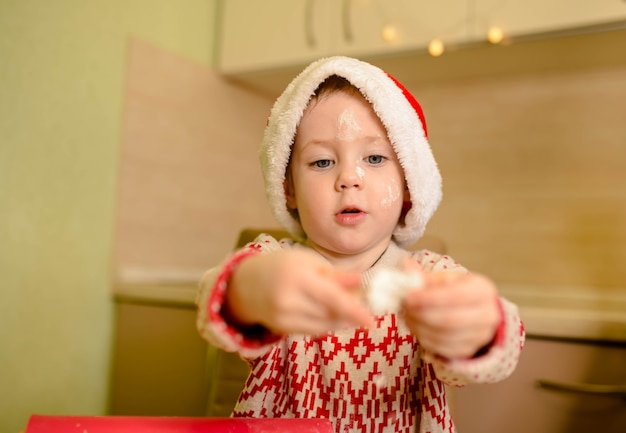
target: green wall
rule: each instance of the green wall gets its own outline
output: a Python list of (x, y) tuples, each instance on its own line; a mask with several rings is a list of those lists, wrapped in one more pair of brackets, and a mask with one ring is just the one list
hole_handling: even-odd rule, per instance
[(24, 429), (28, 417), (34, 413), (57, 414), (105, 414), (107, 407), (113, 313), (110, 291), (118, 156), (120, 142), (127, 38), (134, 35), (208, 65), (212, 63), (216, 0), (117, 0), (95, 1), (73, 0), (1, 0), (0, 5), (0, 433), (16, 433)]

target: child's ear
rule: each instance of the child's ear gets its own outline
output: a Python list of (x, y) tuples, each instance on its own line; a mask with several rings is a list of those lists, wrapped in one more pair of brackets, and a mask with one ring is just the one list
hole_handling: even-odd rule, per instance
[(288, 208), (293, 210), (297, 209), (297, 203), (294, 190), (292, 181), (291, 180), (291, 176), (287, 176), (283, 183), (284, 192), (286, 199), (286, 203)]

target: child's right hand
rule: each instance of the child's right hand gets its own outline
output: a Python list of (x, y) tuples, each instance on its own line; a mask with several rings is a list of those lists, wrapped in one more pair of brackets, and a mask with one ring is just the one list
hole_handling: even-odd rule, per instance
[(238, 322), (242, 325), (254, 325), (259, 324), (278, 334), (297, 334), (320, 335), (347, 326), (371, 326), (373, 322), (372, 316), (362, 303), (360, 297), (361, 277), (359, 273), (348, 273), (336, 270), (323, 258), (314, 252), (306, 250), (281, 250), (270, 253), (257, 255), (242, 261), (234, 273), (227, 291), (226, 306), (230, 319)]

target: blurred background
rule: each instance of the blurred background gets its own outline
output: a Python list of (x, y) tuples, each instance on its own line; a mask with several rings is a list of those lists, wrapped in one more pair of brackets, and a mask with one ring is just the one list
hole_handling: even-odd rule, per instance
[[(420, 101), (426, 113), (430, 140), (444, 178), (444, 202), (427, 229), (427, 237), (466, 266), (494, 277), (506, 295), (520, 304), (531, 338), (527, 364), (533, 370), (513, 385), (530, 387), (536, 379), (535, 366), (547, 357), (582, 360), (562, 380), (626, 384), (623, 367), (626, 339), (626, 16), (626, 3), (619, 1), (519, 1), (515, 0), (377, 1), (110, 0), (105, 2), (2, 0), (0, 8), (0, 432), (22, 432), (30, 414), (227, 416), (246, 369), (198, 339), (195, 330), (195, 289), (203, 271), (220, 260), (249, 234), (244, 229), (277, 229), (265, 202), (256, 153), (270, 105), (295, 74), (316, 57), (338, 54), (356, 56), (375, 63), (398, 78)], [(624, 431), (623, 404), (608, 398), (594, 414), (581, 415), (580, 407), (597, 404), (570, 398), (558, 401), (514, 388), (526, 398), (510, 403), (514, 406), (540, 404), (549, 421), (523, 427), (525, 431), (576, 431), (601, 412), (606, 431)], [(549, 374), (560, 374), (563, 361), (554, 361)], [(459, 414), (472, 432), (471, 416)]]
[(0, 394), (0, 432), (17, 432), (23, 430), (31, 413), (52, 413), (101, 414), (107, 411), (114, 316), (112, 289), (112, 263), (128, 45), (130, 35), (138, 35), (205, 65), (212, 63), (215, 20), (215, 1), (124, 1), (86, 2), (71, 0), (54, 2), (9, 0), (0, 2), (0, 211), (0, 382), (3, 390)]

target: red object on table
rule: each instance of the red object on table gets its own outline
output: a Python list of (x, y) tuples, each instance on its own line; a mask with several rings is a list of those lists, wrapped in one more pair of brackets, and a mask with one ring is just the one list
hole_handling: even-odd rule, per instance
[(264, 418), (211, 418), (189, 417), (161, 417), (101, 416), (58, 416), (32, 415), (24, 433), (209, 433), (281, 433), (286, 432), (309, 433), (333, 433), (330, 421), (325, 419)]

